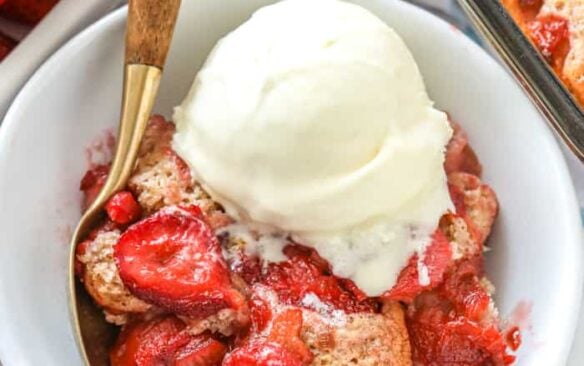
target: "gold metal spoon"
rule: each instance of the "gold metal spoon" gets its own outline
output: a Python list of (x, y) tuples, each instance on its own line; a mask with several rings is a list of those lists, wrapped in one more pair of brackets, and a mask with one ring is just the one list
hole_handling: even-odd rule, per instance
[(96, 307), (75, 278), (74, 267), (76, 246), (103, 215), (103, 207), (111, 196), (125, 187), (134, 168), (139, 147), (156, 98), (163, 68), (171, 41), (181, 0), (130, 0), (126, 36), (125, 72), (124, 79), (123, 99), (116, 151), (108, 177), (102, 190), (81, 218), (71, 240), (70, 259), (69, 264), (70, 308), (76, 340), (85, 363), (89, 365), (109, 365), (108, 351), (115, 334), (113, 327), (104, 322), (103, 313)]

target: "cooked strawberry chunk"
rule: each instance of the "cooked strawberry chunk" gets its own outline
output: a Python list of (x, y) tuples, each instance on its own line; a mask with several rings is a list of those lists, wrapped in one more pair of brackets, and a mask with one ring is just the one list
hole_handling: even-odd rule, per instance
[(275, 342), (281, 345), (289, 352), (293, 354), (304, 364), (310, 364), (313, 357), (309, 349), (300, 337), (301, 333), (303, 319), (302, 312), (299, 308), (289, 308), (280, 313), (273, 319), (271, 328), (267, 339), (270, 341)]
[(452, 262), (452, 252), (450, 244), (447, 238), (440, 230), (436, 230), (432, 237), (432, 241), (425, 250), (422, 262), (427, 271), (427, 276), (429, 280), (429, 284), (420, 284), (420, 276), (418, 263), (419, 259), (417, 255), (412, 256), (407, 266), (401, 272), (394, 287), (383, 295), (384, 298), (397, 301), (410, 302), (419, 294), (423, 291), (435, 287), (442, 281), (445, 271)]
[(506, 331), (506, 335), (505, 337), (508, 345), (513, 351), (517, 351), (520, 346), (522, 342), (521, 332), (520, 331), (519, 327), (515, 326), (512, 327), (512, 328)]
[(328, 272), (329, 265), (312, 249), (297, 245), (291, 245), (285, 248), (285, 253), (289, 259), (280, 263), (270, 263), (262, 277), (259, 281), (274, 290), (279, 296), (282, 301), (288, 304), (301, 306), (306, 295), (311, 294), (316, 296), (324, 303), (349, 313), (358, 312), (373, 312), (376, 306), (371, 299), (359, 300), (353, 292), (343, 287), (343, 282)]
[(258, 340), (236, 349), (225, 357), (222, 366), (301, 366), (305, 365), (293, 354), (277, 343), (263, 340)]
[(125, 225), (134, 222), (140, 218), (142, 211), (141, 207), (133, 196), (131, 192), (127, 191), (122, 191), (115, 194), (114, 196), (110, 198), (105, 207), (105, 209), (110, 219), (117, 224)]
[(93, 202), (101, 190), (107, 178), (110, 169), (109, 165), (97, 165), (86, 172), (80, 183), (80, 190), (84, 192), (84, 200), (83, 207), (86, 208)]
[(555, 68), (560, 70), (563, 68), (564, 62), (570, 48), (569, 30), (568, 19), (557, 15), (551, 14), (533, 19), (527, 26), (529, 35), (538, 49), (550, 64)]
[(4, 1), (0, 1), (0, 14), (6, 17), (20, 22), (29, 23), (36, 23), (42, 19), (52, 8), (59, 0), (6, 0)]
[[(303, 312), (302, 308), (288, 306), (278, 302), (276, 294), (268, 287), (257, 283), (250, 289), (251, 297), (249, 302), (251, 323), (248, 331), (240, 334), (235, 344), (238, 348), (227, 358), (233, 357), (232, 362), (243, 362), (254, 353), (249, 349), (256, 349), (261, 352), (265, 344), (270, 350), (272, 345), (282, 349), (280, 353), (287, 354), (283, 361), (295, 361), (293, 364), (306, 365), (312, 363), (313, 355), (309, 348), (301, 337), (303, 326)], [(267, 362), (275, 362), (270, 358)]]
[(231, 309), (242, 312), (246, 306), (244, 297), (232, 286), (228, 269), (222, 255), (218, 241), (209, 227), (201, 218), (186, 210), (174, 207), (162, 209), (156, 214), (133, 225), (123, 233), (115, 247), (115, 256), (123, 282), (134, 295), (165, 310), (196, 319), (209, 317), (224, 309)]
[(469, 143), (467, 134), (460, 125), (452, 121), (450, 121), (453, 131), (453, 135), (447, 147), (445, 157), (444, 167), (447, 174), (461, 171), (480, 176), (482, 172), (482, 167), (474, 151)]
[(490, 300), (490, 296), (483, 287), (480, 282), (479, 277), (482, 271), (482, 256), (477, 256), (471, 259), (462, 261), (451, 271), (445, 276), (445, 280), (441, 287), (441, 291), (444, 297), (448, 298), (457, 312), (474, 321), (479, 321), (484, 318), (489, 308)]
[(137, 366), (170, 365), (208, 366), (219, 365), (226, 352), (226, 347), (220, 342), (205, 334), (192, 337), (187, 333), (185, 324), (175, 317), (168, 316), (154, 318), (148, 321), (126, 325), (123, 329), (110, 354), (110, 361), (112, 366)]
[(250, 313), (250, 325), (249, 334), (258, 334), (262, 332), (270, 323), (273, 317), (272, 308), (268, 302), (264, 299), (258, 296), (254, 293), (249, 301)]
[(478, 277), (482, 274), (481, 256), (476, 258), (459, 260), (445, 276), (445, 282), (435, 289), (421, 294), (408, 307), (406, 323), (409, 331), (414, 363), (433, 366), (454, 365), (460, 366), (483, 365), (509, 365), (515, 358), (507, 353), (506, 339), (496, 325), (494, 315), (490, 311), (490, 296)]
[(439, 307), (429, 307), (420, 311), (414, 318), (407, 322), (413, 350), (413, 363), (431, 366), (439, 366), (452, 365), (463, 366), (492, 365), (496, 366), (509, 365), (514, 361), (514, 357), (507, 354), (504, 339), (494, 325), (483, 327), (476, 323), (465, 318), (449, 319), (447, 315), (443, 313)]
[(521, 6), (522, 11), (535, 12), (539, 12), (543, 4), (543, 0), (519, 0), (520, 8)]
[(211, 366), (220, 365), (227, 349), (225, 345), (207, 335), (203, 334), (192, 338), (187, 344), (174, 353), (174, 361), (173, 366)]

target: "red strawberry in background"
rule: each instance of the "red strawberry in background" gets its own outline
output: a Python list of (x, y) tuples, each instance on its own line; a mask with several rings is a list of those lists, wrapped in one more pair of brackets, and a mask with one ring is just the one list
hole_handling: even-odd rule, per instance
[(0, 15), (13, 20), (20, 22), (32, 24), (38, 23), (53, 7), (59, 0), (0, 0)]
[[(12, 39), (4, 34), (0, 33), (0, 61), (2, 61), (12, 50), (16, 45), (18, 43)], [(0, 0), (0, 4), (1, 4), (3, 0)]]

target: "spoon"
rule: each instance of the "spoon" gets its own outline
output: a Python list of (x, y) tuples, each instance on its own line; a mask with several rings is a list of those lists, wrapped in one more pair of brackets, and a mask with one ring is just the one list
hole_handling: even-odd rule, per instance
[(584, 112), (573, 97), (539, 53), (515, 23), (499, 1), (491, 0), (457, 0), (477, 29), (490, 44), (513, 73), (522, 87), (542, 114), (580, 160), (584, 162)]
[(116, 150), (107, 180), (99, 194), (82, 216), (74, 232), (71, 242), (69, 269), (70, 310), (77, 343), (82, 357), (86, 365), (109, 365), (108, 351), (115, 335), (115, 328), (107, 324), (100, 310), (94, 305), (82, 286), (75, 278), (74, 266), (76, 245), (83, 239), (103, 215), (103, 207), (110, 197), (124, 188), (135, 166), (138, 151), (158, 90), (163, 68), (171, 41), (181, 0), (129, 0), (126, 35), (125, 71), (122, 108)]

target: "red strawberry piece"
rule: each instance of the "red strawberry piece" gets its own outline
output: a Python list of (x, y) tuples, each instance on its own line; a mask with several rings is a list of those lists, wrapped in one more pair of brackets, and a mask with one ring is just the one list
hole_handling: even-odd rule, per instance
[(230, 259), (229, 264), (231, 271), (242, 278), (247, 284), (253, 284), (261, 281), (263, 265), (259, 258), (255, 256), (248, 256), (243, 250), (239, 250), (239, 251), (233, 254)]
[(107, 178), (110, 169), (109, 165), (98, 165), (87, 171), (81, 181), (80, 186), (80, 190), (84, 192), (84, 201), (83, 206), (85, 210), (95, 199), (101, 190)]
[(411, 302), (419, 294), (423, 291), (436, 287), (442, 280), (445, 272), (452, 262), (452, 252), (450, 244), (447, 238), (440, 230), (436, 230), (432, 237), (432, 242), (426, 247), (423, 260), (423, 265), (427, 268), (429, 280), (429, 284), (425, 285), (420, 284), (420, 277), (418, 269), (418, 258), (417, 254), (412, 257), (406, 267), (401, 271), (396, 283), (392, 289), (384, 294), (382, 297), (393, 300), (407, 302)]
[(445, 158), (444, 167), (447, 174), (460, 171), (469, 173), (480, 176), (482, 172), (482, 167), (474, 151), (469, 143), (467, 134), (460, 125), (452, 121), (450, 122), (453, 129), (453, 135), (448, 145), (447, 146)]
[(409, 331), (414, 363), (433, 366), (446, 365), (471, 366), (478, 365), (489, 365), (498, 366), (509, 365), (514, 361), (514, 357), (507, 354), (504, 339), (495, 326), (482, 326), (477, 323), (462, 317), (454, 319), (449, 319), (439, 306), (431, 306), (420, 311), (406, 322)]
[(533, 14), (533, 16), (539, 12), (543, 4), (543, 0), (519, 0), (519, 4), (521, 9), (523, 13), (529, 14)]
[(260, 282), (275, 291), (279, 296), (281, 301), (291, 305), (302, 306), (304, 297), (310, 294), (319, 298), (322, 302), (331, 306), (336, 309), (340, 309), (349, 313), (360, 312), (373, 312), (377, 308), (372, 300), (359, 301), (352, 292), (343, 287), (338, 278), (323, 270), (330, 266), (321, 258), (316, 256), (316, 251), (299, 249), (296, 244), (289, 249), (284, 249), (289, 259), (280, 263), (270, 263)]
[(142, 366), (161, 365), (208, 366), (219, 365), (226, 351), (226, 347), (218, 341), (212, 338), (207, 333), (196, 336), (190, 336), (185, 329), (185, 323), (172, 316), (162, 316), (147, 321), (125, 325), (122, 331), (110, 353), (110, 361), (112, 366)]
[(338, 280), (342, 287), (343, 287), (353, 295), (355, 299), (359, 302), (366, 302), (369, 298), (366, 293), (363, 292), (352, 280), (343, 278), (339, 278)]
[(251, 323), (250, 332), (252, 334), (258, 334), (262, 332), (269, 325), (273, 315), (272, 310), (269, 304), (261, 298), (254, 293), (251, 298), (249, 302), (250, 312), (250, 319)]
[(442, 296), (450, 300), (457, 313), (463, 315), (467, 318), (474, 321), (480, 321), (487, 314), (490, 302), (490, 296), (481, 284), (478, 276), (482, 271), (482, 256), (480, 255), (472, 259), (459, 262), (453, 270), (445, 276), (445, 280), (440, 289)]
[(0, 34), (0, 61), (7, 57), (10, 52), (16, 47), (17, 43), (16, 41), (5, 35), (1, 33)]
[(522, 340), (521, 333), (519, 327), (515, 326), (512, 327), (512, 328), (506, 331), (505, 336), (506, 341), (508, 345), (513, 351), (517, 351), (520, 346), (522, 342)]
[(488, 316), (489, 296), (479, 283), (478, 276), (482, 275), (482, 256), (477, 256), (473, 259), (458, 261), (445, 276), (445, 281), (436, 289), (423, 293), (408, 307), (406, 323), (410, 336), (414, 363), (426, 365), (459, 365), (463, 366), (480, 365), (507, 365), (513, 363), (514, 357), (507, 354), (507, 341), (496, 325)]
[(291, 308), (283, 311), (274, 318), (267, 340), (275, 342), (281, 345), (289, 352), (293, 354), (304, 364), (309, 364), (312, 362), (313, 356), (309, 349), (301, 338), (300, 339), (303, 318), (302, 315), (302, 311), (298, 308)]
[(536, 18), (527, 24), (528, 31), (531, 38), (537, 47), (550, 64), (556, 68), (561, 70), (570, 47), (568, 19), (557, 15), (551, 14), (545, 16)]
[(227, 350), (225, 345), (207, 335), (203, 334), (192, 338), (189, 343), (184, 346), (174, 353), (174, 361), (173, 366), (211, 366), (220, 365), (223, 358)]
[(321, 273), (326, 274), (330, 274), (332, 271), (330, 264), (324, 259), (320, 256), (316, 250), (302, 245), (296, 244), (289, 244), (284, 249), (284, 253), (287, 257), (291, 258), (295, 257), (299, 257), (303, 258), (312, 265), (316, 267)]
[(115, 247), (114, 252), (122, 281), (134, 295), (165, 310), (198, 319), (213, 315), (223, 309), (233, 309), (241, 312), (246, 306), (244, 297), (231, 285), (230, 274), (222, 255), (218, 240), (205, 222), (190, 212), (176, 207), (162, 209), (154, 215), (131, 226), (123, 233)]
[(122, 191), (117, 193), (112, 197), (110, 198), (105, 207), (105, 209), (110, 219), (114, 222), (122, 225), (129, 224), (136, 221), (140, 218), (142, 212), (142, 208), (133, 196), (131, 192), (127, 191)]
[(0, 14), (8, 18), (21, 22), (33, 24), (39, 22), (52, 8), (59, 0), (5, 0), (3, 4), (0, 7)]
[(305, 365), (293, 354), (277, 343), (261, 340), (256, 340), (242, 347), (237, 348), (225, 357), (222, 366), (301, 366)]

